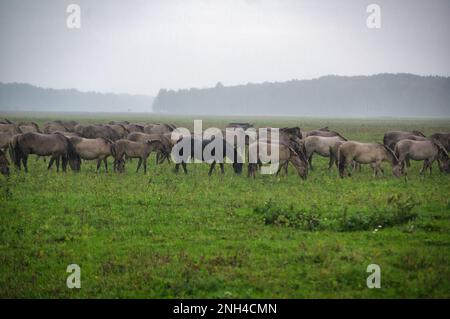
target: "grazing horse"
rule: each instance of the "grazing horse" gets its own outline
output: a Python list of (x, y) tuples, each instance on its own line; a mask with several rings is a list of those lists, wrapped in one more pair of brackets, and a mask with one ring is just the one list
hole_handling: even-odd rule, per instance
[(35, 154), (41, 156), (51, 156), (51, 159), (47, 169), (50, 169), (54, 161), (56, 161), (57, 171), (59, 171), (59, 164), (62, 159), (62, 168), (65, 172), (68, 161), (72, 169), (75, 169), (80, 159), (73, 145), (70, 140), (61, 134), (45, 134), (31, 132), (23, 134), (15, 135), (10, 144), (11, 152), (14, 163), (20, 171), (22, 162), (25, 172), (28, 172), (27, 162), (29, 154)]
[(127, 139), (131, 141), (138, 142), (145, 142), (149, 140), (160, 140), (163, 145), (162, 151), (158, 151), (157, 156), (156, 163), (163, 163), (165, 159), (169, 160), (171, 150), (173, 145), (171, 141), (170, 134), (172, 133), (160, 134), (150, 134), (138, 132), (133, 132), (127, 135)]
[(309, 137), (310, 136), (314, 136), (331, 137), (338, 136), (342, 138), (344, 140), (346, 140), (341, 134), (335, 131), (329, 130), (328, 127), (323, 127), (325, 128), (320, 128), (315, 130), (307, 131), (302, 131), (302, 134), (303, 138)]
[[(108, 171), (107, 159), (112, 153), (112, 146), (113, 142), (110, 140), (102, 138), (90, 139), (79, 137), (68, 137), (74, 146), (77, 153), (81, 159), (86, 160), (97, 160), (97, 173), (99, 170), (103, 160), (105, 171)], [(79, 170), (80, 166), (76, 169)]]
[(307, 157), (311, 171), (313, 169), (312, 162), (312, 158), (315, 153), (321, 156), (330, 158), (329, 165), (329, 170), (333, 166), (333, 162), (337, 162), (336, 156), (334, 156), (333, 149), (337, 149), (339, 144), (348, 140), (340, 136), (324, 137), (322, 136), (312, 135), (304, 138), (304, 145), (306, 153), (306, 157)]
[(120, 138), (120, 134), (114, 130), (114, 129), (109, 126), (101, 125), (85, 125), (79, 124), (75, 126), (75, 132), (81, 136), (85, 138), (104, 138), (109, 139), (113, 141), (119, 140)]
[[(209, 159), (204, 158), (204, 152), (206, 147), (212, 147), (213, 143), (222, 146), (222, 155), (223, 157), (219, 163), (222, 174), (224, 173), (224, 162), (226, 157), (232, 161), (232, 166), (235, 174), (242, 174), (243, 159), (235, 146), (225, 141), (223, 138), (215, 137), (211, 139), (202, 139), (190, 136), (185, 136), (177, 142), (172, 150), (172, 154), (178, 159), (175, 166), (175, 172), (178, 173), (180, 164), (183, 168), (184, 173), (187, 174), (186, 164), (192, 158), (202, 161), (210, 162)], [(195, 153), (195, 145), (197, 142), (201, 147), (201, 158), (197, 157)], [(216, 165), (216, 161), (212, 160), (208, 174), (210, 177)], [(190, 143), (190, 153), (186, 152), (184, 147), (181, 145), (186, 145)], [(211, 149), (211, 154), (214, 158), (216, 154), (216, 148)], [(233, 152), (228, 154), (227, 151)]]
[(448, 152), (450, 152), (450, 133), (436, 133), (432, 135), (431, 134), (430, 138), (435, 140), (439, 142), (447, 151)]
[(8, 122), (6, 123), (0, 123), (0, 132), (3, 133), (7, 133), (11, 135), (18, 134), (22, 133), (20, 129), (17, 125), (13, 123), (8, 120)]
[(410, 131), (412, 132), (404, 131), (391, 131), (385, 133), (383, 139), (383, 144), (390, 148), (392, 150), (394, 150), (395, 146), (400, 140), (407, 139), (416, 139), (418, 136), (418, 140), (425, 140), (426, 138), (424, 134), (422, 132), (418, 131)]
[(175, 127), (173, 125), (165, 124), (161, 124), (157, 123), (159, 124), (149, 124), (144, 127), (144, 133), (151, 134), (162, 134), (169, 133), (173, 131)]
[[(343, 178), (345, 169), (354, 161), (360, 164), (371, 164), (374, 172), (374, 177), (378, 176), (379, 173), (383, 174), (383, 170), (381, 166), (382, 162), (386, 161), (390, 163), (392, 167), (393, 176), (400, 177), (401, 173), (401, 166), (396, 156), (392, 150), (383, 144), (373, 143), (364, 143), (349, 141), (342, 144), (339, 149), (339, 169), (340, 177)], [(351, 175), (350, 170), (347, 175)]]
[(131, 123), (127, 124), (123, 124), (124, 126), (130, 133), (135, 132), (144, 132), (144, 126), (139, 124)]
[(442, 144), (435, 140), (418, 141), (410, 140), (401, 140), (396, 144), (395, 149), (395, 153), (399, 160), (404, 171), (405, 167), (405, 161), (408, 159), (419, 161), (424, 161), (422, 169), (420, 171), (421, 176), (427, 168), (430, 170), (430, 176), (432, 172), (432, 165), (434, 161), (439, 160), (439, 167), (445, 171), (449, 171), (449, 156), (446, 150), (442, 145)]
[(37, 123), (33, 122), (22, 122), (17, 125), (22, 133), (33, 132), (41, 133), (41, 132)]
[(163, 149), (163, 144), (158, 140), (148, 140), (142, 143), (140, 142), (134, 142), (129, 140), (121, 139), (113, 143), (112, 149), (112, 153), (114, 157), (114, 169), (117, 171), (122, 172), (124, 168), (124, 157), (126, 156), (129, 158), (139, 158), (138, 167), (137, 165), (136, 173), (138, 172), (142, 164), (144, 168), (144, 175), (147, 170), (147, 160), (152, 151), (158, 151)]
[(9, 162), (7, 158), (6, 157), (5, 153), (0, 149), (0, 172), (2, 175), (9, 176), (10, 171), (9, 168)]
[[(276, 175), (278, 175), (283, 167), (287, 167), (289, 162), (293, 164), (296, 169), (299, 176), (303, 179), (307, 179), (308, 169), (307, 159), (295, 151), (292, 147), (287, 144), (280, 143), (278, 144), (279, 150), (279, 155), (278, 162), (279, 166)], [(257, 154), (258, 158), (256, 163), (248, 163), (248, 177), (252, 176), (256, 179), (256, 172), (259, 164), (261, 163), (259, 151), (259, 148), (262, 147), (267, 150), (267, 155), (271, 156), (271, 147), (276, 144), (265, 141), (253, 142), (255, 143), (250, 144), (249, 149), (249, 153)]]
[(108, 124), (104, 126), (106, 126), (109, 127), (116, 132), (119, 137), (123, 139), (125, 139), (130, 132), (128, 130), (123, 124)]

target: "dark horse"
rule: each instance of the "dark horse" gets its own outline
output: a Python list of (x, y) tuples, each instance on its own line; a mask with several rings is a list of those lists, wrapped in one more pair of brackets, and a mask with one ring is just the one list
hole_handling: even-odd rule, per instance
[[(216, 162), (214, 159), (209, 159), (204, 157), (204, 152), (206, 148), (208, 153), (215, 157), (216, 148), (214, 146), (218, 147), (222, 146), (222, 152), (223, 156), (219, 162), (220, 168), (223, 175), (224, 171), (224, 164), (225, 158), (229, 158), (232, 162), (233, 169), (236, 174), (242, 174), (243, 163), (241, 155), (238, 152), (236, 147), (226, 141), (222, 138), (202, 139), (190, 136), (186, 136), (177, 142), (172, 150), (172, 154), (175, 158), (176, 165), (175, 166), (175, 172), (178, 173), (180, 164), (182, 165), (185, 175), (187, 172), (186, 164), (192, 157), (198, 160), (210, 162), (210, 168), (208, 174), (210, 176), (215, 168)], [(201, 144), (202, 153), (200, 158), (196, 156), (194, 146), (197, 143)], [(182, 145), (188, 146), (190, 142), (190, 154), (186, 152), (185, 148)]]
[(66, 172), (67, 163), (69, 162), (71, 168), (75, 169), (80, 160), (74, 146), (67, 137), (59, 133), (45, 134), (30, 132), (24, 134), (16, 135), (11, 142), (12, 158), (16, 167), (20, 170), (22, 163), (26, 173), (28, 171), (27, 162), (29, 154), (35, 154), (41, 156), (51, 156), (48, 168), (52, 166), (53, 162), (56, 162), (57, 170), (58, 172), (60, 160), (62, 160), (62, 170)]

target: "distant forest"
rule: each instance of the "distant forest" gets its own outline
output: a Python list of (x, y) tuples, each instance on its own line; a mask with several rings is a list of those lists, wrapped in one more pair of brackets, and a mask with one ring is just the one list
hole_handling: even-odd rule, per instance
[(153, 112), (180, 114), (280, 115), (349, 117), (370, 116), (415, 117), (426, 116), (450, 116), (450, 77), (430, 76), (421, 76), (409, 74), (379, 74), (370, 76), (326, 76), (311, 80), (295, 80), (284, 82), (240, 85), (236, 86), (224, 86), (219, 82), (214, 88), (180, 90), (176, 91), (172, 90), (161, 89), (153, 104)]
[(153, 96), (120, 94), (89, 92), (83, 92), (73, 89), (48, 89), (20, 83), (0, 83), (0, 111), (56, 111), (61, 112), (65, 111), (72, 112), (151, 112), (151, 108), (153, 101)]

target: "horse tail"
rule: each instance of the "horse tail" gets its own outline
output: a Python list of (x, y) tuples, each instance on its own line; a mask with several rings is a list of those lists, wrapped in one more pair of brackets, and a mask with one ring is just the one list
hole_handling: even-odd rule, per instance
[(344, 153), (342, 152), (341, 148), (339, 148), (338, 153), (338, 164), (339, 174), (342, 179), (344, 176), (345, 166), (346, 161), (346, 157)]
[(61, 134), (59, 134), (63, 137), (64, 137), (67, 143), (67, 158), (70, 159), (78, 159), (79, 157), (79, 155), (73, 142), (67, 137)]
[(9, 144), (9, 146), (10, 156), (16, 167), (20, 169), (20, 161), (22, 157), (23, 153), (20, 147), (20, 145), (17, 139), (18, 139), (18, 137), (14, 137), (12, 141)]
[(116, 150), (116, 145), (117, 144), (113, 143), (111, 145), (110, 143), (110, 148), (111, 154), (114, 158), (115, 160), (116, 158), (117, 153)]

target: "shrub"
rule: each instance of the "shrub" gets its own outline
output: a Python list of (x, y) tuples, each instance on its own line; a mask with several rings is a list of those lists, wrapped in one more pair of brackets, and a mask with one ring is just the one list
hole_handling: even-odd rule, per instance
[(287, 209), (277, 206), (271, 201), (265, 203), (262, 207), (258, 207), (254, 209), (256, 213), (263, 216), (264, 222), (267, 225), (274, 225), (290, 227), (311, 231), (317, 230), (321, 224), (320, 219), (318, 215), (294, 210), (295, 209), (291, 206)]

